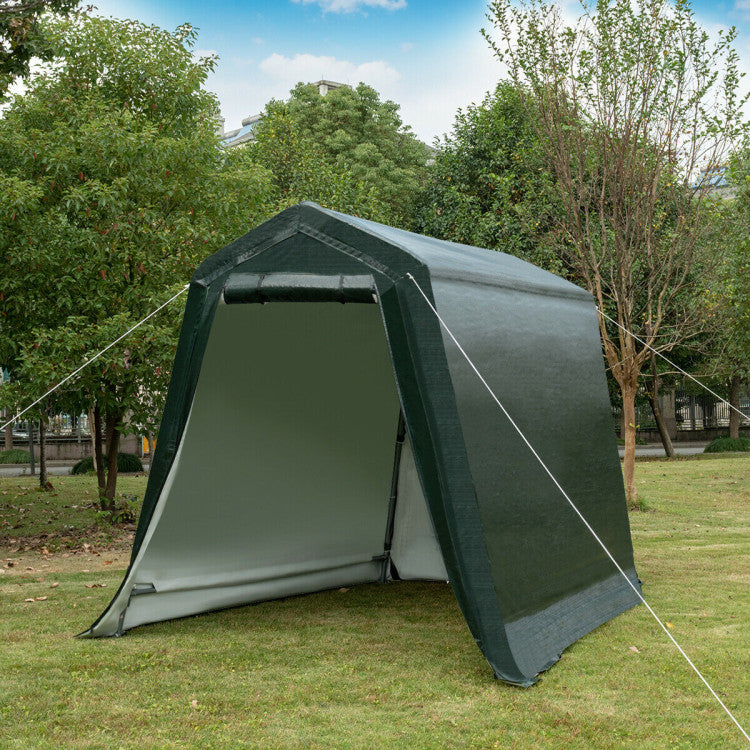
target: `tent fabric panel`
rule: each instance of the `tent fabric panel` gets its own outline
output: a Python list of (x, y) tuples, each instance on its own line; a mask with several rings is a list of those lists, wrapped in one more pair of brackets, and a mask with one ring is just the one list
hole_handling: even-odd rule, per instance
[[(433, 282), (437, 308), (469, 356), (552, 472), (625, 570), (636, 579), (623, 489), (594, 307), (576, 299), (543, 297), (503, 288), (439, 280)], [(506, 624), (544, 611), (562, 599), (578, 593), (611, 576), (614, 567), (486, 391), (453, 343), (446, 336), (446, 350), (469, 460), (475, 485), (494, 582)], [(598, 613), (581, 608), (577, 613), (585, 629), (600, 625)], [(613, 589), (612, 596), (635, 605), (638, 599), (621, 578), (622, 592)], [(530, 643), (538, 636), (527, 629), (525, 637)], [(483, 324), (488, 319), (500, 324), (491, 327)]]
[(375, 581), (379, 578), (381, 563), (369, 561), (364, 563), (321, 571), (299, 574), (276, 580), (259, 581), (231, 586), (215, 586), (185, 590), (150, 593), (132, 597), (125, 613), (122, 627), (123, 631), (145, 624), (236, 606)]
[[(270, 598), (367, 580), (377, 580), (382, 567), (381, 554), (389, 494), (393, 436), (399, 408), (378, 307), (327, 303), (273, 304), (265, 305), (218, 305), (187, 427), (142, 549), (128, 573), (128, 585), (153, 585), (157, 592), (132, 598), (139, 611), (151, 607), (153, 620), (176, 616), (177, 601), (188, 607), (181, 615), (199, 611), (203, 600), (228, 606), (245, 603), (244, 595)], [(127, 601), (129, 589), (122, 594), (94, 635), (108, 635)], [(124, 627), (135, 621), (126, 613)], [(240, 415), (253, 421), (250, 430)]]
[[(492, 579), (473, 483), (465, 451), (452, 383), (448, 370), (442, 336), (438, 323), (411, 280), (403, 278), (379, 294), (409, 438), (449, 580), (472, 635), (498, 677), (513, 684), (528, 685), (533, 683), (534, 676), (519, 672), (510, 650)], [(429, 297), (432, 293), (429, 275), (424, 271), (415, 271), (414, 275)]]
[(358, 259), (350, 256), (316, 238), (298, 233), (284, 237), (276, 244), (258, 253), (254, 254), (229, 268), (227, 283), (233, 283), (235, 277), (248, 273), (261, 273), (266, 274), (287, 273), (323, 275), (359, 275), (363, 274), (382, 275), (377, 269), (369, 268)]
[(400, 579), (435, 580), (449, 580), (440, 548), (422, 489), (408, 437), (404, 442), (400, 461), (394, 529), (391, 551), (391, 557)]
[[(580, 638), (619, 614), (634, 606), (634, 593), (618, 571), (608, 577), (595, 582), (583, 590), (566, 596), (545, 609), (508, 623), (505, 628), (512, 646), (514, 656), (522, 671), (543, 671), (558, 661), (563, 650)], [(640, 583), (632, 567), (627, 577), (639, 591)], [(540, 665), (540, 654), (548, 660)]]
[(193, 577), (196, 587), (209, 579), (216, 586), (223, 578), (229, 582), (238, 567), (252, 577), (252, 570), (283, 566), (304, 568), (319, 559), (354, 557), (363, 562), (382, 553), (382, 537), (387, 511), (393, 430), (399, 409), (377, 308), (365, 305), (345, 306), (328, 303), (218, 306), (193, 405), (190, 424), (182, 449), (181, 469), (170, 491), (180, 502), (167, 501), (145, 556), (139, 563), (138, 580), (153, 583), (159, 591), (177, 574), (181, 580)]

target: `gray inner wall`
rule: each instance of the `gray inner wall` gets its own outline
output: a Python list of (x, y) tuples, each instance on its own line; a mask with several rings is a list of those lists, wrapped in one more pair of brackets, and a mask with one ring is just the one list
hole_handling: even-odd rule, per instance
[(402, 451), (399, 471), (398, 490), (398, 500), (396, 508), (391, 556), (400, 578), (405, 580), (412, 579), (447, 580), (448, 576), (429, 512), (421, 486), (410, 442), (407, 436)]
[[(202, 367), (189, 421), (155, 527), (132, 573), (133, 583), (154, 583), (157, 593), (132, 599), (131, 623), (150, 620), (146, 610), (159, 611), (159, 593), (231, 586), (236, 590), (222, 593), (221, 606), (341, 585), (343, 581), (377, 580), (381, 564), (369, 561), (383, 550), (399, 404), (378, 305), (320, 303), (219, 304)], [(437, 551), (437, 573), (429, 577), (444, 578), (444, 569), (416, 474), (410, 463), (401, 482), (410, 507), (421, 500), (416, 548), (424, 547), (426, 533), (433, 536), (427, 566), (416, 550), (416, 570), (430, 572)], [(213, 598), (197, 593), (177, 600), (161, 614), (171, 616), (208, 609)], [(400, 550), (410, 550), (410, 532), (397, 529)], [(263, 587), (248, 588), (241, 585), (264, 580)]]

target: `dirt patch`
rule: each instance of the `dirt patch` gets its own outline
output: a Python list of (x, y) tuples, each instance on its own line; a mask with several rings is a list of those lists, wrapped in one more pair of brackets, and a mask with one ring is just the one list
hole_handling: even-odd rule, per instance
[(95, 524), (85, 528), (70, 528), (62, 532), (55, 531), (33, 535), (11, 536), (0, 536), (0, 553), (4, 550), (21, 553), (36, 551), (44, 555), (68, 552), (74, 554), (86, 552), (91, 549), (102, 550), (132, 546), (135, 528), (135, 524), (125, 524), (108, 527), (104, 527)]
[(79, 549), (44, 553), (38, 549), (20, 550), (16, 547), (12, 548), (0, 546), (0, 582), (19, 577), (41, 576), (48, 573), (89, 572), (110, 569), (126, 569), (129, 563), (132, 540), (121, 540), (107, 547), (95, 547), (88, 544)]

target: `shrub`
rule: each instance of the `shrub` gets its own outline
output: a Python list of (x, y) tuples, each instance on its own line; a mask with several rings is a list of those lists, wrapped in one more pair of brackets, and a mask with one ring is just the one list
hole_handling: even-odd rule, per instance
[(727, 437), (717, 437), (705, 449), (705, 453), (740, 452), (750, 452), (750, 438), (742, 437), (736, 439)]
[[(139, 472), (143, 472), (143, 466), (141, 461), (135, 454), (119, 452), (117, 461), (119, 473)], [(87, 456), (75, 464), (72, 468), (71, 473), (75, 475), (87, 474), (94, 471), (93, 457)]]
[(10, 450), (0, 451), (0, 464), (24, 463), (28, 463), (30, 459), (30, 456), (28, 451), (21, 449), (12, 449)]

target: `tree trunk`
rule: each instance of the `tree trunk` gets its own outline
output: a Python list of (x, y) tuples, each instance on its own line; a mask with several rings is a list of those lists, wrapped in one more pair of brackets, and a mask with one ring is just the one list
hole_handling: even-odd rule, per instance
[(47, 461), (46, 460), (46, 426), (44, 418), (39, 419), (39, 483), (42, 490), (48, 489)]
[(659, 386), (659, 378), (656, 366), (655, 354), (651, 352), (651, 372), (652, 376), (651, 387), (648, 391), (648, 397), (654, 417), (666, 455), (670, 458), (674, 458), (675, 454), (670, 436), (664, 423), (658, 398)]
[(97, 479), (100, 500), (103, 496), (106, 488), (106, 483), (104, 461), (102, 451), (102, 436), (101, 415), (99, 405), (95, 404), (94, 408), (90, 416), (92, 423), (90, 427), (92, 436), (93, 448), (93, 458)]
[[(12, 450), (13, 446), (13, 435), (12, 431), (13, 427), (13, 423), (12, 422), (4, 428), (4, 450)], [(4, 413), (4, 420), (10, 418), (11, 414), (10, 409), (6, 409)]]
[(624, 441), (624, 451), (623, 466), (625, 489), (628, 506), (631, 510), (638, 507), (637, 498), (637, 490), (635, 482), (635, 456), (636, 434), (635, 401), (637, 386), (632, 383), (621, 383), (623, 417)]
[(120, 438), (120, 429), (122, 422), (122, 413), (116, 412), (107, 412), (106, 417), (107, 445), (107, 471), (106, 486), (102, 506), (104, 510), (111, 511), (115, 509), (115, 503), (114, 499), (115, 495), (118, 471), (117, 462)]
[(730, 405), (735, 408), (730, 409), (729, 428), (729, 438), (739, 439), (740, 416), (739, 412), (740, 404), (740, 385), (741, 383), (739, 375), (733, 375), (730, 384)]

